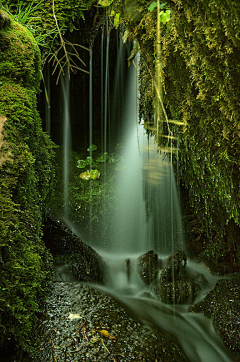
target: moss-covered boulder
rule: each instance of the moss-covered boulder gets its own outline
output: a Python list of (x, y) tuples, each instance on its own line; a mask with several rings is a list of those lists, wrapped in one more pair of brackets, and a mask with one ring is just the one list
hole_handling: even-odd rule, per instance
[(0, 346), (4, 345), (7, 341), (19, 346), (26, 350), (32, 345), (32, 337), (35, 329), (36, 313), (39, 309), (39, 302), (45, 286), (48, 270), (47, 266), (49, 258), (41, 238), (42, 232), (42, 215), (53, 177), (51, 160), (53, 156), (53, 144), (47, 135), (43, 132), (39, 115), (37, 109), (37, 94), (39, 90), (41, 76), (40, 71), (40, 51), (33, 37), (25, 28), (14, 21), (5, 13), (0, 11), (0, 130), (0, 325), (1, 331)]

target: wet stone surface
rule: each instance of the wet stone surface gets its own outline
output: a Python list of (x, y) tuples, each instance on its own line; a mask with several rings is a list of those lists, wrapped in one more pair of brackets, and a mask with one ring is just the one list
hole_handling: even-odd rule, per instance
[(215, 287), (205, 298), (205, 299), (193, 307), (193, 312), (202, 312), (213, 320), (214, 329), (231, 351), (235, 353), (240, 361), (240, 273), (233, 273), (235, 274), (230, 274), (224, 279), (218, 281)]
[(47, 300), (46, 307), (46, 311), (39, 330), (38, 352), (33, 358), (33, 362), (49, 362), (53, 361), (57, 362), (92, 361), (111, 361), (115, 362), (138, 361), (163, 361), (187, 361), (180, 347), (166, 332), (162, 332), (144, 324), (140, 321), (134, 319), (112, 298), (86, 285), (81, 284), (77, 282), (56, 282), (52, 284), (52, 289)]

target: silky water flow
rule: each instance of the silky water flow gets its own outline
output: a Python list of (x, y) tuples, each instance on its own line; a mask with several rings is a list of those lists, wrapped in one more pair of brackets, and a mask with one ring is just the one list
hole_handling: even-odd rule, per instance
[(69, 163), (71, 148), (71, 137), (70, 114), (70, 79), (67, 70), (65, 76), (61, 76), (61, 84), (63, 103), (63, 121), (62, 119), (63, 127), (63, 189), (64, 211), (64, 217), (68, 217), (69, 193), (68, 187), (69, 183)]
[[(149, 136), (138, 118), (137, 111), (137, 80), (136, 69), (132, 63), (128, 75), (128, 79), (124, 85), (120, 84), (125, 77), (121, 74), (116, 77), (120, 83), (114, 86), (118, 93), (122, 88), (126, 89), (121, 115), (123, 133), (121, 141), (123, 145), (119, 167), (119, 175), (116, 182), (115, 188), (117, 203), (112, 214), (114, 226), (105, 247), (95, 248), (105, 261), (108, 269), (108, 281), (106, 286), (98, 288), (113, 296), (124, 304), (136, 315), (144, 321), (165, 330), (178, 338), (188, 359), (194, 362), (233, 361), (233, 358), (215, 332), (211, 320), (201, 314), (193, 314), (187, 312), (189, 305), (167, 305), (156, 299), (153, 291), (148, 289), (141, 279), (138, 272), (138, 257), (151, 250), (155, 251), (161, 259), (165, 259), (177, 249), (184, 249), (184, 238), (179, 197), (172, 164), (172, 157), (160, 152), (153, 137)], [(212, 289), (218, 279), (210, 274), (204, 266), (188, 261), (188, 272), (194, 272), (202, 275), (205, 281), (196, 299), (200, 300), (207, 291)], [(115, 94), (114, 99), (122, 96)], [(123, 56), (120, 51), (119, 57)]]
[[(188, 305), (173, 305), (165, 304), (157, 299), (154, 291), (143, 283), (138, 272), (138, 258), (143, 254), (151, 250), (158, 254), (159, 259), (164, 260), (176, 250), (184, 249), (184, 240), (178, 191), (171, 161), (172, 157), (160, 151), (153, 137), (149, 136), (144, 128), (143, 122), (139, 122), (137, 107), (137, 78), (135, 66), (132, 64), (128, 72), (128, 77), (126, 81), (121, 64), (123, 48), (121, 43), (118, 58), (115, 91), (112, 104), (115, 108), (114, 100), (121, 99), (121, 106), (116, 107), (121, 114), (116, 115), (121, 121), (122, 136), (120, 141), (123, 145), (120, 158), (118, 175), (115, 186), (115, 192), (117, 203), (113, 206), (111, 222), (114, 226), (106, 242), (99, 247), (94, 243), (89, 242), (103, 258), (106, 263), (108, 272), (108, 280), (105, 286), (93, 286), (117, 299), (142, 320), (166, 331), (178, 338), (188, 359), (193, 362), (230, 362), (234, 360), (214, 331), (211, 320), (200, 314), (187, 313)], [(70, 139), (69, 82), (66, 77), (62, 84), (64, 100), (64, 184), (68, 185), (69, 178), (67, 164), (69, 155)], [(205, 281), (196, 299), (200, 300), (207, 291), (213, 288), (218, 278), (211, 275), (204, 266), (189, 261), (187, 267), (190, 273), (195, 272), (203, 276)], [(102, 115), (104, 136), (103, 145), (107, 149), (106, 131), (109, 126), (109, 120), (106, 114), (114, 114), (114, 110), (108, 110), (109, 99), (108, 88), (108, 74), (105, 74), (105, 96), (101, 97), (104, 103)], [(92, 105), (92, 52), (90, 52), (90, 108)], [(92, 108), (89, 109), (90, 124), (90, 144), (95, 141), (92, 138)], [(68, 191), (66, 186), (64, 193), (64, 200), (65, 212), (67, 216)], [(161, 271), (157, 277), (161, 279)], [(108, 63), (108, 54), (105, 55)]]

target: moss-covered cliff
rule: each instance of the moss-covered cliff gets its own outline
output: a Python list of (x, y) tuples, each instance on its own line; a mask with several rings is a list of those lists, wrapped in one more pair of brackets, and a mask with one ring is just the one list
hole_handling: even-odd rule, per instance
[[(178, 157), (179, 165), (178, 169), (182, 184), (186, 188), (185, 199), (189, 201), (192, 217), (188, 225), (193, 244), (205, 259), (218, 266), (227, 261), (233, 270), (237, 268), (240, 257), (239, 243), (240, 187), (239, 181), (240, 137), (239, 129), (240, 125), (239, 81), (240, 77), (239, 64), (240, 41), (239, 32), (240, 6), (237, 1), (208, 1), (202, 0), (198, 2), (175, 0), (166, 1), (162, 4), (156, 1), (149, 2), (144, 0), (130, 1), (117, 0), (110, 5), (120, 16), (120, 22), (126, 25), (128, 38), (139, 42), (141, 53), (140, 76), (140, 114), (147, 124), (153, 125), (159, 100), (158, 94), (161, 94), (168, 119), (179, 121), (167, 124), (165, 115), (162, 114), (163, 128), (166, 136), (170, 134), (170, 138), (158, 138), (159, 143), (169, 143), (172, 136), (178, 135), (179, 143), (173, 140), (173, 146), (179, 148)], [(181, 122), (183, 126), (176, 125)]]
[(42, 229), (42, 217), (46, 200), (48, 196), (53, 176), (52, 165), (53, 149), (54, 145), (46, 134), (42, 131), (41, 122), (37, 109), (37, 96), (40, 84), (40, 51), (34, 39), (29, 31), (9, 18), (7, 14), (0, 11), (0, 114), (1, 135), (0, 166), (0, 321), (1, 334), (0, 345), (10, 340), (24, 349), (28, 349), (35, 329), (36, 313), (39, 309), (40, 298), (44, 289), (48, 272), (46, 267), (48, 256), (41, 239)]

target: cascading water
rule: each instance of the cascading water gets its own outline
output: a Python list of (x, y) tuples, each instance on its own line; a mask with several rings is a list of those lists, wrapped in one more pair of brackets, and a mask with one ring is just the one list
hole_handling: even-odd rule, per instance
[[(184, 241), (178, 192), (172, 165), (172, 157), (160, 152), (153, 137), (149, 135), (137, 118), (137, 87), (136, 70), (132, 64), (129, 70), (127, 83), (121, 65), (123, 46), (119, 46), (118, 73), (116, 79), (119, 83), (115, 85), (114, 103), (109, 102), (108, 87), (108, 64), (109, 38), (107, 36), (105, 77), (102, 76), (102, 83), (105, 78), (105, 97), (102, 96), (102, 130), (104, 137), (102, 143), (104, 152), (107, 148), (107, 137), (116, 139), (115, 135), (111, 137), (111, 132), (115, 132), (115, 127), (110, 128), (107, 133), (108, 115), (115, 116), (117, 127), (123, 131), (122, 136), (117, 139), (124, 144), (120, 156), (121, 160), (118, 164), (118, 175), (115, 186), (115, 196), (117, 201), (112, 206), (111, 232), (104, 244), (100, 247), (93, 243), (94, 247), (106, 262), (109, 278), (105, 287), (95, 286), (122, 302), (135, 314), (145, 322), (165, 330), (178, 338), (189, 360), (193, 362), (223, 361), (230, 362), (234, 360), (215, 333), (211, 321), (202, 315), (187, 313), (188, 305), (168, 305), (157, 299), (154, 288), (143, 283), (138, 271), (139, 257), (152, 249), (158, 254), (158, 258), (166, 261), (168, 256), (176, 249), (184, 249)], [(67, 216), (68, 194), (67, 188), (69, 179), (68, 168), (68, 159), (70, 143), (69, 89), (68, 76), (62, 82), (64, 101), (64, 207)], [(202, 294), (211, 289), (216, 282), (217, 278), (210, 275), (202, 266), (189, 262), (186, 270), (190, 274), (197, 269), (196, 273), (203, 276), (202, 290), (195, 297), (201, 299)], [(89, 116), (90, 120), (89, 139), (91, 145), (94, 141), (92, 137), (92, 85), (92, 75), (91, 68), (92, 56), (90, 51), (90, 107)], [(112, 109), (108, 109), (109, 104), (113, 105)], [(158, 281), (161, 277), (161, 272), (159, 272)], [(104, 216), (102, 221), (107, 222)], [(121, 127), (117, 124), (121, 122)]]
[[(115, 190), (116, 202), (111, 213), (113, 226), (106, 245), (106, 249), (99, 251), (103, 256), (108, 264), (110, 269), (114, 268), (110, 278), (112, 286), (118, 287), (127, 281), (131, 283), (131, 287), (138, 288), (140, 281), (136, 269), (138, 256), (153, 249), (158, 253), (168, 255), (177, 248), (183, 249), (183, 234), (180, 208), (177, 189), (172, 166), (169, 157), (159, 152), (158, 147), (153, 137), (149, 137), (142, 124), (139, 124), (137, 114), (137, 76), (135, 67), (131, 64), (127, 84), (125, 88), (125, 101), (123, 95), (123, 74), (116, 74), (116, 78), (114, 100), (122, 99), (121, 106), (114, 104), (118, 111), (117, 118), (121, 120), (122, 134), (119, 140), (124, 146), (120, 155), (121, 160), (118, 166), (118, 175), (116, 179)], [(122, 55), (122, 48), (119, 46), (119, 56), (117, 62), (117, 72), (121, 71)], [(125, 266), (126, 259), (131, 262), (131, 277)], [(110, 113), (114, 114), (113, 108)]]
[(66, 72), (65, 76), (61, 76), (61, 84), (63, 100), (63, 186), (63, 196), (64, 200), (63, 204), (64, 208), (64, 216), (68, 218), (69, 196), (69, 189), (68, 191), (69, 183), (69, 156), (71, 148), (71, 138), (70, 115), (70, 91), (69, 93), (70, 82), (68, 72)]
[[(143, 124), (139, 124), (136, 112), (137, 107), (136, 72), (132, 64), (129, 76), (127, 90), (121, 113), (123, 134), (121, 140), (124, 144), (119, 165), (119, 175), (116, 182), (116, 195), (117, 203), (112, 214), (114, 227), (104, 248), (96, 248), (107, 264), (109, 277), (106, 287), (99, 288), (122, 302), (135, 314), (143, 320), (167, 331), (178, 338), (189, 360), (195, 362), (230, 361), (234, 360), (214, 331), (211, 321), (202, 315), (187, 313), (188, 305), (168, 305), (157, 300), (153, 290), (148, 288), (142, 281), (138, 272), (138, 257), (152, 248), (163, 260), (175, 250), (184, 248), (184, 240), (179, 199), (172, 163), (172, 157), (160, 152), (154, 138), (149, 136), (144, 128)], [(197, 298), (201, 299), (201, 295), (214, 286), (218, 278), (210, 275), (203, 267), (189, 261), (187, 270), (190, 274), (194, 270), (205, 279)], [(122, 85), (118, 84), (115, 89), (122, 90)], [(120, 83), (123, 77), (119, 77)], [(114, 98), (117, 99), (117, 93)]]

